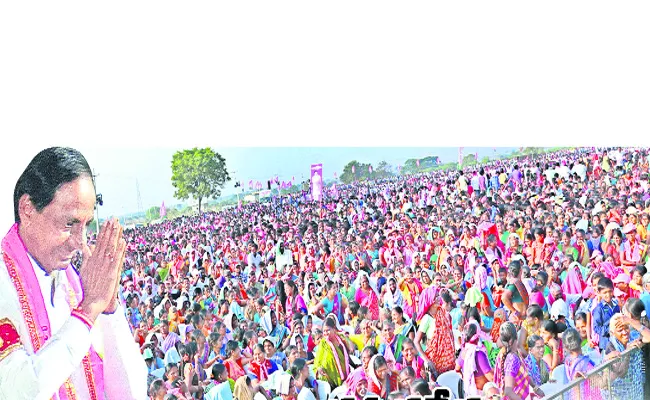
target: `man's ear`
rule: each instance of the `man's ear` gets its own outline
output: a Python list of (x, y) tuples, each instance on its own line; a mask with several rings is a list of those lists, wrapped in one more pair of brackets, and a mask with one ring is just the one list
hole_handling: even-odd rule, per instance
[(30, 196), (27, 194), (23, 194), (19, 200), (18, 209), (19, 215), (21, 222), (26, 222), (32, 219), (32, 218), (37, 211), (32, 201)]

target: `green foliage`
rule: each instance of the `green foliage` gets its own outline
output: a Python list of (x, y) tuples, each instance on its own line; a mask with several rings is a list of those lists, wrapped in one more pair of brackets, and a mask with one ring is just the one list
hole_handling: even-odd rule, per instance
[[(348, 184), (355, 181), (361, 181), (370, 179), (375, 174), (375, 170), (371, 175), (369, 172), (369, 167), (372, 165), (368, 163), (361, 163), (355, 160), (348, 163), (344, 168), (342, 173), (339, 178), (344, 184)], [(353, 165), (355, 170), (353, 174), (352, 170)]]
[(461, 168), (464, 168), (475, 165), (477, 164), (477, 160), (475, 154), (469, 154), (465, 156), (464, 157), (462, 163)]
[(488, 156), (484, 156), (481, 160), (480, 163), (482, 164), (486, 164), (490, 162), (490, 158)]
[(200, 214), (202, 201), (204, 199), (216, 198), (220, 196), (221, 190), (227, 182), (231, 180), (226, 167), (226, 161), (221, 155), (208, 148), (201, 149), (193, 148), (195, 149), (179, 151), (174, 154), (172, 161), (172, 184), (176, 189), (174, 195), (177, 199), (186, 200), (191, 197), (198, 200), (199, 212)]
[(374, 179), (385, 179), (394, 176), (393, 167), (390, 165), (385, 161), (380, 161), (376, 168), (373, 168), (373, 172), (372, 177)]
[(418, 160), (421, 162), (418, 168), (417, 159), (407, 159), (400, 173), (408, 175), (419, 173), (435, 170), (438, 166), (439, 160), (439, 156), (429, 156)]
[(145, 215), (146, 221), (148, 221), (149, 222), (160, 218), (160, 207), (156, 206), (155, 206), (146, 210)]

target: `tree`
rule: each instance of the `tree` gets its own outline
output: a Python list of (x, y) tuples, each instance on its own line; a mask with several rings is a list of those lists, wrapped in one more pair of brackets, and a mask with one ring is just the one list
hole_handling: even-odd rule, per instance
[[(361, 163), (355, 160), (350, 162), (343, 168), (343, 172), (339, 178), (343, 183), (348, 184), (360, 180), (364, 180), (368, 179), (372, 175), (368, 172), (368, 168), (372, 165), (368, 164)], [(354, 174), (352, 171), (352, 167), (354, 167)]]
[(463, 159), (461, 168), (463, 168), (477, 164), (477, 162), (475, 154), (467, 154)]
[(160, 218), (160, 207), (156, 206), (154, 206), (146, 210), (145, 215), (146, 220), (149, 222)]
[(373, 177), (376, 179), (384, 179), (393, 176), (394, 174), (392, 170), (392, 166), (391, 166), (385, 161), (381, 161), (373, 171)]
[(226, 167), (226, 161), (219, 153), (215, 153), (211, 148), (206, 148), (202, 149), (194, 148), (195, 149), (179, 151), (174, 154), (172, 161), (172, 184), (176, 189), (174, 197), (180, 200), (185, 200), (191, 197), (198, 200), (198, 210), (201, 214), (201, 206), (203, 199), (213, 199), (219, 197), (222, 189), (227, 182), (231, 180)]
[(488, 156), (484, 156), (481, 160), (480, 164), (485, 164), (489, 163), (490, 159)]

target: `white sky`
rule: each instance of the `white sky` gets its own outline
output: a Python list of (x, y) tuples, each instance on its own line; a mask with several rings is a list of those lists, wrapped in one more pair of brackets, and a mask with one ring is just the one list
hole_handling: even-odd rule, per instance
[[(326, 177), (352, 158), (348, 150), (320, 151), (315, 146), (358, 146), (411, 147), (407, 155), (389, 149), (381, 154), (359, 151), (359, 161), (372, 162), (437, 154), (426, 147), (463, 146), (502, 147), (612, 144), (649, 145), (650, 69), (648, 2), (553, 1), (534, 4), (516, 1), (488, 2), (374, 1), (312, 3), (303, 1), (179, 3), (171, 2), (116, 2), (105, 3), (4, 2), (0, 6), (0, 132), (2, 143), (0, 190), (0, 230), (8, 229), (13, 220), (13, 186), (24, 168), (37, 151), (55, 144), (79, 148), (99, 174), (98, 185), (106, 200), (105, 214), (131, 210), (136, 204), (135, 179), (137, 175), (144, 207), (174, 202), (169, 181), (171, 156), (175, 149), (207, 145), (222, 153), (241, 179), (265, 179), (267, 173), (307, 174), (310, 162), (323, 162)], [(297, 145), (313, 148), (276, 151), (231, 149), (235, 146), (257, 147)]]

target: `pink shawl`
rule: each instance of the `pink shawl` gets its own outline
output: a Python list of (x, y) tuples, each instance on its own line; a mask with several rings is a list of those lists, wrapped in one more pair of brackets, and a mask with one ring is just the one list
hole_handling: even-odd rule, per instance
[(417, 315), (416, 322), (420, 322), (427, 313), (429, 309), (435, 302), (439, 293), (439, 289), (434, 286), (430, 286), (421, 293), (419, 300), (419, 303)]
[(574, 262), (570, 266), (565, 279), (562, 284), (563, 294), (582, 294), (586, 286), (583, 281), (579, 268), (579, 264)]
[[(5, 265), (16, 290), (21, 306), (22, 315), (28, 330), (34, 354), (53, 336), (43, 297), (26, 248), (18, 232), (19, 225), (15, 223), (2, 241), (2, 248)], [(103, 370), (103, 361), (92, 347), (84, 358), (82, 362), (91, 399), (98, 400), (98, 394), (104, 393)], [(70, 298), (72, 309), (84, 298), (79, 277), (71, 264), (65, 271), (69, 283), (74, 296)], [(54, 400), (71, 400), (76, 399), (76, 393), (72, 383), (69, 378), (54, 396)]]

